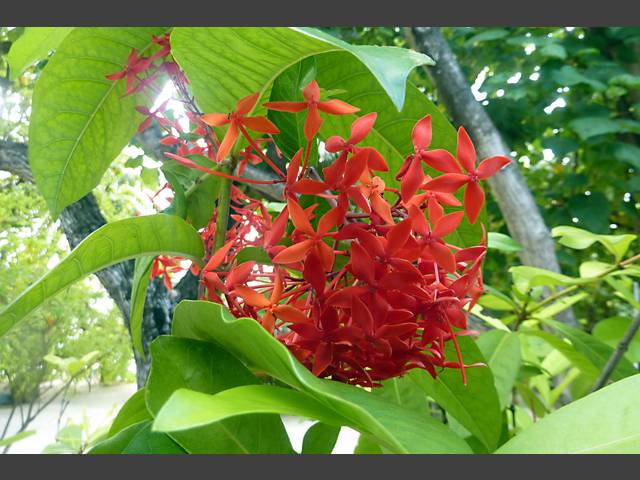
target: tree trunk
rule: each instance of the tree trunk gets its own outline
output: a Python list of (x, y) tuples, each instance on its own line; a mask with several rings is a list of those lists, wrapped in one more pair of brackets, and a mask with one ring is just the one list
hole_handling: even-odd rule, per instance
[[(500, 134), (482, 105), (475, 100), (467, 81), (455, 56), (438, 27), (413, 27), (405, 30), (409, 41), (418, 50), (433, 58), (435, 65), (427, 69), (437, 91), (439, 98), (456, 124), (465, 126), (476, 146), (479, 158), (499, 155), (509, 156), (511, 151), (502, 139)], [(523, 246), (520, 257), (523, 264), (560, 272), (553, 241), (532, 194), (521, 173), (517, 161), (513, 162), (489, 179), (489, 184), (503, 215), (511, 236)], [(576, 321), (569, 309), (560, 319), (576, 326)]]

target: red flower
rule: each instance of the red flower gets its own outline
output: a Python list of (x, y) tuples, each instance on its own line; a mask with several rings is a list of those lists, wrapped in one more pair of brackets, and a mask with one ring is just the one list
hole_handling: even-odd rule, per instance
[(337, 99), (332, 99), (325, 101), (320, 101), (320, 89), (316, 81), (312, 80), (303, 90), (303, 96), (306, 101), (300, 102), (280, 101), (268, 102), (264, 104), (265, 107), (272, 110), (297, 113), (307, 108), (307, 115), (304, 127), (304, 133), (307, 141), (311, 141), (319, 131), (323, 121), (318, 111), (336, 115), (352, 114), (360, 110), (360, 109)]
[(488, 157), (475, 167), (476, 156), (474, 146), (464, 128), (460, 127), (458, 131), (457, 160), (467, 174), (464, 174), (452, 156), (444, 150), (430, 152), (423, 157), (426, 163), (445, 174), (433, 179), (425, 185), (425, 189), (448, 193), (453, 193), (466, 184), (464, 203), (465, 211), (471, 224), (475, 223), (484, 203), (484, 192), (479, 184), (479, 180), (487, 179), (511, 161), (508, 157), (500, 156)]
[(123, 70), (107, 75), (106, 78), (113, 81), (122, 79), (126, 77), (126, 86), (125, 95), (129, 95), (135, 91), (133, 84), (138, 77), (138, 75), (148, 69), (151, 64), (152, 60), (150, 57), (139, 57), (135, 48), (131, 52), (128, 58), (126, 67)]
[(217, 161), (221, 161), (226, 158), (241, 132), (247, 136), (246, 128), (262, 133), (271, 134), (275, 134), (279, 133), (279, 129), (270, 121), (265, 117), (260, 116), (252, 117), (247, 116), (254, 108), (259, 98), (260, 93), (254, 93), (239, 100), (236, 105), (236, 110), (226, 114), (220, 113), (210, 113), (202, 116), (202, 120), (207, 124), (211, 126), (217, 126), (230, 125), (219, 147), (217, 155)]

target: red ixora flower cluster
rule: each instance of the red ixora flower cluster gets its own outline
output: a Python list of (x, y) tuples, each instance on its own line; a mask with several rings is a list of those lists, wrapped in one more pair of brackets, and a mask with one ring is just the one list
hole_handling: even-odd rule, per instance
[[(232, 184), (230, 212), (231, 224), (221, 248), (213, 248), (218, 212), (201, 234), (211, 255), (200, 273), (205, 299), (225, 305), (234, 316), (253, 318), (287, 347), (316, 376), (369, 387), (414, 368), (424, 369), (435, 377), (440, 368), (459, 368), (466, 384), (465, 366), (456, 338), (468, 333), (466, 315), (483, 291), (481, 267), (486, 251), (484, 233), (480, 245), (463, 248), (451, 243), (465, 214), (470, 223), (475, 223), (485, 200), (479, 181), (487, 178), (511, 161), (505, 157), (490, 157), (476, 166), (474, 147), (463, 127), (459, 129), (456, 157), (444, 150), (429, 148), (432, 138), (430, 115), (418, 120), (411, 133), (413, 147), (397, 174), (400, 189), (387, 186), (379, 174), (389, 170), (386, 159), (365, 142), (377, 119), (374, 111), (354, 120), (349, 138), (327, 137), (324, 148), (336, 158), (318, 174), (307, 163), (325, 115), (355, 114), (359, 109), (337, 99), (322, 101), (320, 88), (314, 80), (304, 89), (304, 102), (268, 102), (264, 107), (287, 112), (308, 111), (304, 131), (307, 142), (290, 160), (284, 172), (267, 155), (265, 147), (280, 130), (265, 117), (251, 115), (259, 99), (257, 92), (238, 101), (234, 112), (189, 115), (202, 142), (196, 143), (192, 136), (169, 134), (162, 143), (179, 145), (178, 153), (166, 155), (186, 166), (242, 183), (281, 183), (284, 187), (284, 208), (276, 215), (261, 201), (251, 197)], [(216, 163), (224, 162), (243, 170), (247, 163), (267, 163), (277, 175), (277, 180), (251, 180), (217, 168)], [(210, 169), (185, 157), (195, 150), (213, 161)], [(456, 348), (456, 358), (445, 358), (444, 346), (450, 340)], [(228, 126), (223, 141), (217, 141), (212, 127)], [(173, 270), (177, 266), (163, 260), (156, 273)], [(444, 174), (433, 178), (424, 173), (425, 164)], [(235, 154), (234, 145), (244, 137), (247, 147)], [(262, 255), (259, 261), (244, 253), (250, 247)], [(464, 187), (464, 206), (453, 194)], [(249, 130), (261, 134), (254, 139)]]

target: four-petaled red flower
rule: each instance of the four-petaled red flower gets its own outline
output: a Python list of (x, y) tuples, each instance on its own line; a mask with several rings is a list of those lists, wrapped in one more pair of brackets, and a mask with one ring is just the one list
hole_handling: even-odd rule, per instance
[(320, 101), (320, 89), (316, 81), (312, 80), (303, 90), (303, 96), (305, 100), (301, 102), (281, 101), (268, 102), (264, 104), (265, 107), (272, 110), (297, 113), (307, 108), (307, 115), (304, 127), (304, 133), (307, 140), (310, 141), (319, 133), (323, 121), (319, 113), (320, 111), (331, 114), (337, 115), (352, 114), (358, 112), (360, 109), (338, 99), (332, 99), (324, 101)]
[(225, 135), (219, 147), (216, 159), (220, 161), (224, 160), (230, 152), (240, 133), (242, 133), (247, 137), (246, 127), (257, 132), (268, 134), (275, 134), (279, 133), (279, 129), (269, 120), (265, 117), (261, 116), (247, 116), (254, 108), (260, 96), (260, 93), (254, 93), (239, 100), (236, 105), (236, 110), (229, 113), (211, 113), (203, 115), (202, 119), (207, 125), (219, 127), (225, 125), (229, 125)]
[[(503, 156), (495, 156), (484, 159), (477, 167), (475, 166), (476, 158), (475, 149), (465, 129), (461, 126), (458, 131), (457, 156), (457, 163), (451, 154), (445, 150), (433, 151), (423, 156), (424, 161), (433, 168), (445, 174), (432, 180), (425, 185), (425, 189), (452, 194), (465, 185), (464, 202), (465, 211), (471, 224), (475, 223), (484, 203), (484, 192), (478, 181), (489, 178), (512, 160)], [(465, 170), (465, 175), (460, 166)]]

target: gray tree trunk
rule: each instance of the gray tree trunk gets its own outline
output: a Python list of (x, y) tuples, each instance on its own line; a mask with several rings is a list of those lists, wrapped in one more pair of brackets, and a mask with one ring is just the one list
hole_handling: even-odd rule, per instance
[[(469, 85), (453, 52), (438, 27), (415, 27), (404, 30), (415, 48), (433, 58), (436, 64), (427, 69), (437, 91), (439, 98), (456, 124), (465, 126), (477, 149), (478, 156), (482, 158), (498, 155), (509, 156), (511, 151), (481, 104), (475, 100)], [(511, 236), (524, 247), (519, 256), (523, 264), (560, 272), (553, 241), (532, 194), (521, 173), (517, 161), (513, 162), (489, 179), (490, 186), (503, 215)], [(569, 309), (560, 319), (575, 326), (576, 322)]]

